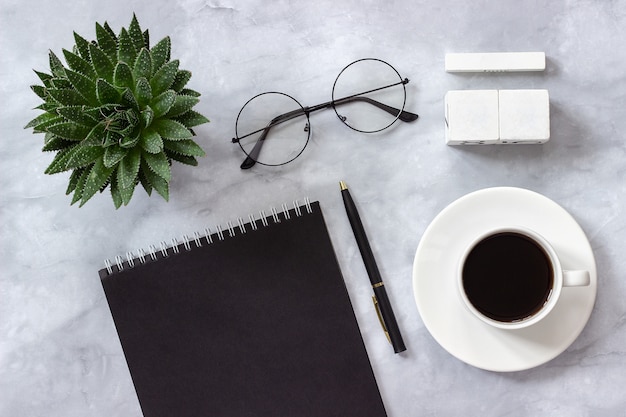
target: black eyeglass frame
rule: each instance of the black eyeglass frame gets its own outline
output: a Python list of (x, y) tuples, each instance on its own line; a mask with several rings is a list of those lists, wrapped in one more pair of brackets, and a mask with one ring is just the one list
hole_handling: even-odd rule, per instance
[[(294, 98), (287, 94), (273, 91), (258, 94), (246, 102), (238, 114), (236, 121), (236, 131), (242, 112), (249, 103), (260, 96), (268, 94), (278, 94), (288, 97), (298, 104), (298, 109), (279, 115), (272, 119), (265, 127), (241, 136), (236, 135), (231, 141), (238, 144), (247, 157), (240, 166), (241, 169), (249, 169), (257, 163), (269, 166), (278, 166), (287, 164), (300, 156), (308, 144), (310, 137), (310, 121), (309, 114), (316, 111), (332, 107), (343, 124), (353, 130), (364, 133), (375, 133), (387, 129), (397, 121), (411, 122), (418, 119), (419, 115), (404, 110), (406, 103), (406, 84), (410, 83), (408, 78), (403, 79), (397, 70), (387, 62), (374, 58), (362, 58), (351, 63), (344, 67), (335, 80), (332, 91), (332, 100), (327, 102), (312, 106), (304, 107)], [(287, 161), (277, 164), (269, 164), (258, 161), (257, 159), (266, 138), (272, 127), (303, 115), (307, 118), (306, 123), (307, 138), (303, 147), (297, 155)], [(341, 76), (350, 66), (366, 60), (377, 61), (387, 65), (396, 73), (400, 81), (392, 84), (362, 92), (338, 99), (334, 99), (337, 82)], [(341, 115), (337, 109), (338, 105), (351, 103), (358, 101), (368, 103), (396, 117), (389, 124), (379, 129), (366, 131), (355, 128), (346, 122), (346, 117)], [(398, 109), (362, 95), (392, 87), (402, 85), (404, 96), (402, 108)], [(240, 140), (255, 134), (263, 132), (250, 152), (246, 151), (241, 144)]]

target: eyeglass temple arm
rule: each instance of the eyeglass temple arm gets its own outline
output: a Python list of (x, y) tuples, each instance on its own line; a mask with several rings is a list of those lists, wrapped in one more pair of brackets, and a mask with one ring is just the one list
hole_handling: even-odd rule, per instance
[[(306, 113), (306, 110), (301, 108), (278, 116), (271, 120), (266, 127), (262, 129), (262, 133), (255, 144), (253, 148), (240, 166), (241, 169), (248, 169), (255, 165), (265, 139), (271, 127), (292, 119)], [(252, 134), (260, 132), (256, 131), (245, 136), (249, 136)], [(233, 142), (239, 141), (237, 139), (233, 138)]]
[(354, 97), (350, 97), (343, 99), (339, 99), (333, 102), (335, 106), (352, 102), (360, 101), (368, 103), (394, 116), (398, 114), (398, 119), (404, 122), (411, 122), (417, 120), (419, 116), (414, 113), (398, 109), (367, 97), (356, 96)]

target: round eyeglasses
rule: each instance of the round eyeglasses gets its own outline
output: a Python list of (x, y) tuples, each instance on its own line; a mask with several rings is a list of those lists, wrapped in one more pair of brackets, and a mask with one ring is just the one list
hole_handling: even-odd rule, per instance
[(308, 143), (311, 131), (309, 116), (314, 111), (333, 108), (339, 119), (347, 126), (354, 130), (365, 133), (379, 132), (388, 128), (398, 120), (405, 122), (411, 122), (417, 119), (418, 115), (404, 110), (406, 102), (406, 85), (410, 80), (401, 77), (397, 70), (385, 61), (373, 58), (365, 58), (353, 62), (342, 69), (334, 82), (332, 92), (332, 100), (314, 106), (304, 107), (294, 98), (281, 92), (269, 92), (258, 94), (246, 102), (237, 116), (233, 143), (237, 143), (247, 156), (240, 167), (247, 170), (257, 163), (270, 166), (283, 165), (292, 161), (302, 154)]

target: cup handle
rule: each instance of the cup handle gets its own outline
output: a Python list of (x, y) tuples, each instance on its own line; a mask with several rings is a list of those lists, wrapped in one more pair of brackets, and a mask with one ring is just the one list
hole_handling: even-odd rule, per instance
[(580, 270), (563, 270), (563, 286), (567, 287), (571, 287), (586, 286), (590, 285), (590, 276), (588, 271)]

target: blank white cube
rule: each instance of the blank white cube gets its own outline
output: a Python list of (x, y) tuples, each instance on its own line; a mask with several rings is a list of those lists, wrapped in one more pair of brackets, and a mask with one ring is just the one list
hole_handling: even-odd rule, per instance
[(474, 144), (495, 144), (499, 139), (498, 106), (498, 90), (458, 90), (448, 92), (445, 97), (446, 125), (446, 144), (451, 145)]
[(499, 107), (500, 141), (505, 144), (509, 143), (513, 144), (532, 143), (544, 143), (548, 141), (550, 136), (549, 97), (547, 90), (499, 90)]

